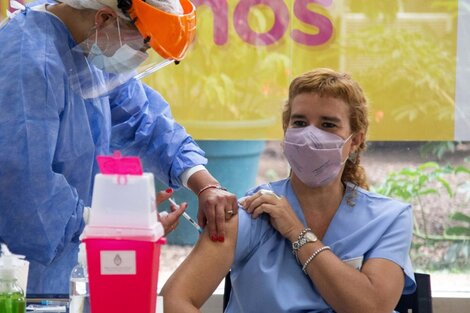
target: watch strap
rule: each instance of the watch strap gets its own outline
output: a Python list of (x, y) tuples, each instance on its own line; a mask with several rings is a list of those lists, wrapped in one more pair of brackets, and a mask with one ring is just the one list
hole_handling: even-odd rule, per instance
[(316, 237), (316, 236), (311, 229), (307, 227), (308, 228), (303, 229), (299, 235), (297, 240), (293, 242), (292, 243), (292, 251), (295, 256), (296, 256), (298, 262), (298, 250), (304, 245), (309, 242), (314, 242), (317, 240), (309, 240), (306, 236), (307, 233), (312, 233), (316, 239)]

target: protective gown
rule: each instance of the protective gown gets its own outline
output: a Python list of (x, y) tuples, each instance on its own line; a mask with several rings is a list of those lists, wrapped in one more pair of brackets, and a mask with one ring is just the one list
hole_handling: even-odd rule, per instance
[[(207, 163), (203, 152), (181, 126), (174, 121), (167, 103), (157, 92), (136, 80), (131, 80), (104, 96), (86, 101), (73, 90), (64, 64), (70, 63), (70, 49), (77, 45), (63, 23), (52, 15), (27, 8), (20, 12), (0, 30), (0, 89), (0, 241), (5, 242), (13, 253), (25, 255), (30, 262), (28, 293), (68, 293), (68, 280), (72, 268), (76, 263), (79, 237), (85, 225), (82, 216), (84, 206), (90, 206), (93, 180), (97, 171), (96, 156), (119, 150), (125, 155), (137, 155), (141, 157), (146, 171), (153, 172), (158, 179), (170, 186), (177, 187), (181, 186), (180, 176), (183, 171), (197, 165)], [(83, 53), (78, 62), (86, 62)]]

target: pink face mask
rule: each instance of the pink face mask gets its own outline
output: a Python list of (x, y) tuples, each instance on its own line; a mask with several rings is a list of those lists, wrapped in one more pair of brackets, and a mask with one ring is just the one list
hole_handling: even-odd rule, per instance
[(327, 184), (336, 178), (346, 160), (342, 160), (342, 148), (347, 141), (352, 137), (352, 134), (345, 140), (334, 134), (322, 130), (312, 126), (297, 128), (287, 128), (284, 140), (284, 153), (294, 173), (303, 183), (312, 188), (322, 186)]

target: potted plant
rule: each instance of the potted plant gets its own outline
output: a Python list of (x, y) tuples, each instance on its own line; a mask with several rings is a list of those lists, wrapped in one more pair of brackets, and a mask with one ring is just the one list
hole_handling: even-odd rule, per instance
[[(280, 116), (283, 102), (286, 97), (289, 78), (290, 58), (275, 47), (250, 46), (233, 33), (224, 46), (218, 46), (213, 42), (212, 31), (206, 29), (208, 21), (213, 19), (209, 17), (205, 18), (206, 11), (200, 12), (198, 8), (198, 33), (192, 49), (186, 58), (178, 66), (169, 66), (144, 80), (163, 94), (170, 104), (176, 120), (184, 126), (205, 152), (209, 162), (207, 166), (210, 172), (230, 191), (240, 197), (256, 183), (259, 156), (263, 150), (265, 138), (274, 138), (273, 132), (281, 132)], [(169, 235), (169, 242), (176, 244), (194, 244), (198, 235), (189, 223), (182, 222), (176, 231)], [(189, 201), (188, 213), (195, 218), (197, 210), (197, 199), (190, 191), (182, 189), (175, 193), (176, 202)], [(265, 27), (267, 22), (265, 15), (261, 12), (254, 10), (254, 22), (260, 27)]]

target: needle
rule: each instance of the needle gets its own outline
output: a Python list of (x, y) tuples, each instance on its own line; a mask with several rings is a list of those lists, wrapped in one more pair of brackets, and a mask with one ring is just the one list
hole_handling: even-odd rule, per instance
[[(200, 233), (204, 232), (203, 231), (203, 230), (186, 212), (183, 212), (182, 215), (185, 219), (189, 221), (197, 230)], [(173, 205), (179, 207), (179, 205), (171, 198), (169, 198), (168, 201)]]

